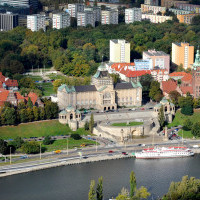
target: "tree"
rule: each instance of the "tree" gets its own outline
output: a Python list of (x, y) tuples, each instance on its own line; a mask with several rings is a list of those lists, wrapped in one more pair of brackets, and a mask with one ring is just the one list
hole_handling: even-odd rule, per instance
[(7, 142), (2, 139), (0, 139), (0, 153), (4, 155), (6, 154), (7, 150)]
[(21, 123), (27, 122), (28, 121), (27, 110), (25, 109), (21, 109), (19, 112), (19, 118)]
[(73, 133), (75, 134), (72, 134), (69, 136), (75, 140), (79, 140), (83, 138), (77, 133)]
[(46, 119), (45, 118), (45, 112), (44, 108), (40, 107), (39, 110), (39, 118), (42, 120)]
[(162, 129), (165, 123), (164, 109), (163, 105), (162, 105), (159, 111), (158, 116), (158, 120), (160, 124), (160, 126)]
[(93, 180), (91, 180), (90, 189), (88, 195), (88, 200), (96, 200), (96, 196), (95, 187), (95, 181)]
[(116, 200), (130, 200), (129, 193), (127, 189), (126, 188), (122, 188), (121, 192), (120, 192), (116, 198)]
[(99, 181), (97, 185), (96, 193), (97, 197), (97, 200), (103, 200), (103, 177), (101, 176), (98, 181)]
[(29, 96), (28, 99), (27, 104), (28, 108), (33, 108), (33, 104)]
[(193, 107), (193, 100), (192, 96), (188, 96), (184, 97), (178, 97), (178, 103), (181, 108), (183, 108), (185, 106), (189, 105)]
[(146, 188), (143, 186), (141, 186), (137, 191), (136, 189), (135, 199), (145, 199), (149, 197), (150, 195), (150, 194), (147, 189), (148, 188)]
[(155, 100), (156, 95), (161, 94), (162, 94), (161, 90), (160, 89), (160, 83), (157, 81), (153, 81), (151, 84), (150, 88), (149, 97), (153, 100), (155, 101), (156, 99)]
[(40, 145), (35, 141), (31, 141), (29, 142), (25, 142), (22, 146), (22, 151), (27, 154), (35, 154), (40, 152)]
[(140, 78), (140, 82), (142, 86), (143, 92), (145, 92), (149, 93), (150, 88), (151, 84), (152, 81), (153, 83), (153, 79), (152, 75), (148, 74), (144, 74), (146, 75), (142, 75)]
[(34, 121), (40, 120), (39, 119), (39, 111), (38, 107), (34, 106), (33, 109)]
[(2, 124), (10, 125), (14, 125), (16, 122), (16, 113), (14, 108), (6, 107), (4, 112), (3, 113), (1, 117), (2, 122), (3, 122)]
[(154, 96), (154, 100), (157, 102), (160, 102), (162, 100), (163, 96), (163, 94), (159, 93), (158, 93)]
[(94, 119), (93, 112), (90, 117), (89, 128), (90, 132), (93, 133), (94, 123)]
[(117, 83), (121, 81), (120, 80), (119, 74), (110, 74), (111, 78), (112, 77), (114, 85), (115, 84)]
[(32, 122), (34, 118), (33, 111), (33, 109), (29, 108), (26, 109), (27, 113), (27, 118), (29, 122)]
[(84, 125), (84, 129), (87, 130), (89, 130), (89, 122), (87, 120)]
[(181, 108), (181, 113), (185, 115), (193, 115), (193, 107), (190, 105), (186, 105)]
[(132, 199), (135, 193), (137, 184), (136, 183), (136, 179), (135, 174), (132, 170), (130, 176), (130, 196)]
[(192, 134), (196, 137), (199, 137), (200, 135), (200, 122), (195, 122), (197, 123), (193, 123), (195, 124), (193, 125), (191, 130)]
[(172, 90), (169, 94), (170, 99), (171, 99), (175, 106), (178, 106), (178, 98), (181, 97), (180, 93), (175, 90), (173, 92)]
[(184, 130), (188, 131), (192, 129), (193, 124), (191, 120), (190, 119), (186, 119), (184, 122), (183, 130)]
[(44, 146), (45, 145), (48, 145), (52, 143), (51, 137), (50, 136), (46, 136), (43, 141)]
[(19, 148), (23, 145), (24, 141), (21, 137), (17, 136), (14, 140), (13, 143), (14, 141), (14, 145), (17, 150)]

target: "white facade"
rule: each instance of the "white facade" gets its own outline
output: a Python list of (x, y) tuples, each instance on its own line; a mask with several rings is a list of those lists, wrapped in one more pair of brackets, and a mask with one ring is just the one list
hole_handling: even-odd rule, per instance
[(68, 4), (68, 10), (71, 17), (77, 17), (77, 13), (80, 12), (84, 12), (84, 4), (80, 4), (76, 3), (78, 4)]
[(43, 29), (45, 32), (46, 28), (45, 21), (45, 16), (37, 14), (33, 15), (28, 15), (27, 18), (27, 28), (34, 32), (35, 31), (39, 31), (37, 30)]
[(101, 13), (101, 24), (118, 24), (118, 10), (116, 9), (112, 9), (114, 10), (102, 10)]
[(65, 28), (70, 26), (70, 17), (69, 13), (60, 13), (56, 14), (53, 14), (53, 28), (58, 29)]
[(169, 8), (169, 11), (174, 13), (175, 15), (179, 15), (190, 14), (193, 12), (191, 11), (182, 10), (174, 8)]
[(172, 20), (172, 17), (170, 16), (164, 16), (156, 15), (146, 14), (142, 14), (142, 19), (149, 19), (151, 23), (162, 23), (168, 20)]
[(87, 11), (83, 12), (78, 12), (77, 17), (77, 26), (84, 26), (84, 27), (88, 25), (89, 24), (93, 26), (94, 28), (95, 26), (95, 17), (94, 12), (90, 11)]
[(129, 43), (124, 40), (110, 40), (110, 62), (117, 63), (130, 63), (130, 43)]
[(128, 8), (130, 9), (125, 9), (125, 23), (127, 24), (132, 23), (136, 21), (141, 21), (142, 16), (141, 11), (141, 9), (139, 8)]
[(101, 8), (99, 7), (86, 7), (85, 6), (84, 11), (90, 11), (94, 13), (95, 21), (100, 22), (101, 20)]

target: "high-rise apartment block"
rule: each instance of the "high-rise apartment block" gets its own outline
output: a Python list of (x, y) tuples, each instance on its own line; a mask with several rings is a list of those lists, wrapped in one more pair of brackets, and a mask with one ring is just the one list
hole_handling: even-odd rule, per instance
[(177, 65), (178, 65), (182, 64), (185, 70), (186, 69), (191, 67), (191, 66), (194, 62), (194, 46), (190, 46), (190, 44), (188, 43), (172, 43), (172, 62)]
[(198, 49), (195, 57), (195, 63), (193, 64), (192, 71), (192, 81), (193, 93), (195, 98), (199, 98), (200, 96), (200, 53)]
[(33, 9), (38, 9), (38, 0), (1, 0), (0, 3), (2, 5), (6, 4), (14, 7), (29, 7), (29, 6)]
[(90, 11), (86, 11), (84, 12), (78, 12), (77, 17), (77, 26), (84, 26), (84, 27), (90, 24), (91, 25), (94, 27), (95, 27), (95, 17), (94, 12)]
[(99, 7), (86, 7), (85, 6), (84, 11), (90, 11), (94, 13), (95, 21), (100, 22), (101, 20), (101, 8)]
[(150, 20), (150, 22), (155, 23), (162, 23), (168, 20), (172, 20), (172, 16), (164, 16), (149, 14), (142, 14), (142, 19), (145, 20)]
[(70, 17), (69, 13), (56, 13), (58, 14), (53, 14), (53, 25), (52, 27), (56, 29), (58, 29), (65, 28), (70, 26)]
[(74, 4), (68, 4), (68, 10), (71, 17), (77, 17), (77, 13), (80, 12), (84, 12), (84, 4), (81, 4), (78, 3)]
[(0, 31), (7, 31), (11, 30), (17, 26), (18, 26), (18, 14), (13, 14), (9, 12), (5, 13), (1, 13), (0, 16)]
[(141, 9), (139, 8), (128, 8), (130, 9), (125, 9), (125, 23), (127, 24), (132, 23), (136, 21), (141, 21), (142, 16), (141, 11)]
[(118, 24), (118, 10), (116, 9), (111, 9), (109, 10), (102, 10), (101, 13), (101, 24)]
[(176, 6), (177, 8), (182, 10), (191, 11), (195, 13), (200, 13), (200, 5), (189, 4), (185, 4), (180, 2), (181, 3), (177, 3)]
[(154, 69), (158, 69), (156, 68), (163, 69), (164, 69), (168, 71), (169, 73), (170, 69), (170, 55), (169, 55), (162, 51), (150, 50), (146, 51), (144, 51), (143, 54), (143, 60), (151, 59), (152, 61), (153, 70)]
[[(191, 24), (192, 23), (192, 19), (196, 16), (200, 15), (198, 14), (194, 13), (196, 14), (185, 14), (177, 15), (177, 19), (179, 20), (179, 23)], [(188, 12), (190, 11), (185, 11)]]
[(157, 0), (145, 0), (144, 3), (144, 4), (148, 5), (157, 6), (159, 5), (159, 1)]
[(156, 13), (161, 12), (163, 15), (166, 11), (166, 7), (156, 6), (149, 5), (141, 4), (141, 12), (144, 13), (149, 13), (158, 14)]
[(170, 0), (161, 0), (161, 6), (164, 7), (168, 8), (175, 7), (176, 7), (177, 3), (181, 3), (186, 4), (190, 2), (188, 1), (184, 1)]
[(27, 28), (34, 32), (35, 31), (39, 31), (37, 30), (43, 29), (45, 32), (46, 28), (45, 21), (45, 16), (38, 14), (34, 14), (36, 15), (28, 15), (27, 18)]
[(110, 62), (117, 63), (130, 63), (130, 43), (126, 42), (128, 41), (122, 40), (110, 40)]

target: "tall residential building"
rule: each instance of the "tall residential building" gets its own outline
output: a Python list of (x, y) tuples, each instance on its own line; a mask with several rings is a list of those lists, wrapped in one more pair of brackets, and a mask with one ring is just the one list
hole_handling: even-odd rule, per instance
[(124, 40), (120, 40), (118, 39), (119, 40), (113, 39), (115, 40), (110, 40), (110, 62), (117, 63), (130, 63), (130, 43), (128, 43), (128, 42)]
[(169, 55), (162, 51), (148, 50), (149, 51), (144, 51), (143, 54), (143, 58), (144, 60), (151, 59), (152, 61), (153, 69), (164, 69), (168, 71), (169, 73), (170, 69), (170, 55)]
[(85, 6), (84, 11), (92, 11), (94, 13), (95, 21), (100, 22), (101, 20), (101, 7), (86, 7)]
[(164, 16), (149, 14), (142, 14), (142, 19), (145, 20), (150, 20), (150, 22), (155, 23), (162, 23), (168, 20), (172, 20), (172, 16)]
[(181, 2), (179, 3), (177, 3), (176, 6), (177, 8), (182, 10), (191, 11), (195, 13), (200, 13), (200, 5), (189, 4), (185, 4)]
[(175, 7), (176, 7), (176, 4), (178, 3), (182, 3), (185, 4), (190, 2), (188, 1), (182, 1), (178, 0), (180, 1), (174, 0), (161, 0), (161, 6), (164, 7), (168, 8)]
[(101, 13), (101, 24), (118, 24), (118, 10), (116, 9), (112, 9), (110, 10), (102, 10)]
[(182, 64), (185, 70), (186, 69), (191, 67), (191, 66), (194, 62), (194, 46), (190, 46), (190, 44), (188, 43), (172, 43), (172, 62), (177, 65), (178, 65)]
[(200, 53), (198, 49), (196, 55), (195, 59), (195, 63), (193, 64), (192, 71), (192, 81), (193, 93), (195, 98), (199, 98), (200, 96)]
[(37, 30), (43, 29), (45, 32), (46, 28), (45, 21), (45, 16), (38, 14), (34, 14), (36, 15), (28, 15), (27, 18), (27, 28), (34, 32), (35, 31), (39, 31)]
[(77, 13), (80, 12), (84, 12), (84, 6), (85, 8), (84, 4), (81, 4), (78, 3), (74, 4), (68, 4), (68, 10), (71, 17), (77, 17)]
[(33, 9), (38, 9), (38, 0), (1, 0), (0, 3), (2, 5), (6, 4), (14, 7), (29, 7), (29, 6)]
[[(191, 24), (192, 23), (192, 19), (196, 16), (199, 16), (199, 14), (180, 14), (182, 15), (177, 15), (177, 17), (179, 21), (179, 23)], [(185, 11), (188, 12), (190, 11)]]
[(84, 26), (84, 27), (90, 24), (91, 25), (94, 27), (95, 27), (95, 19), (94, 12), (90, 11), (86, 11), (84, 12), (78, 12), (77, 17), (77, 26)]
[(141, 12), (144, 13), (149, 13), (158, 14), (156, 13), (161, 12), (163, 15), (166, 11), (166, 7), (156, 6), (149, 5), (141, 4)]
[(169, 8), (169, 11), (174, 13), (176, 15), (181, 15), (188, 14), (192, 13), (192, 11), (188, 11), (175, 8)]
[(130, 9), (125, 9), (125, 23), (127, 24), (132, 23), (136, 21), (141, 21), (142, 16), (141, 11), (141, 9), (139, 8), (128, 8)]
[(144, 3), (144, 4), (148, 5), (157, 6), (159, 5), (159, 1), (157, 0), (145, 0)]
[(53, 25), (52, 27), (56, 29), (58, 29), (65, 28), (70, 26), (70, 17), (69, 13), (56, 13), (58, 14), (53, 14)]
[(18, 14), (13, 14), (9, 12), (5, 13), (1, 13), (0, 16), (0, 31), (7, 31), (11, 30), (17, 26), (18, 26)]

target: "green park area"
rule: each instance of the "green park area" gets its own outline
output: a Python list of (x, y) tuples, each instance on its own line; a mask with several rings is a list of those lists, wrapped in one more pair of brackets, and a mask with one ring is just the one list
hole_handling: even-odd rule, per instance
[[(178, 111), (177, 111), (174, 119), (173, 122), (168, 125), (168, 128), (173, 127), (179, 126), (180, 125), (184, 126), (185, 121), (189, 119), (193, 124), (197, 122), (200, 122), (200, 110), (198, 109), (199, 110), (194, 110), (194, 111), (193, 115), (190, 116), (182, 114), (179, 109)], [(184, 138), (193, 138), (194, 136), (192, 134), (191, 130), (183, 130), (183, 133), (182, 130), (178, 133), (182, 138), (182, 133), (183, 135)]]
[(59, 120), (48, 120), (50, 121), (31, 122), (33, 123), (20, 124), (16, 126), (6, 126), (0, 127), (0, 138), (5, 139), (13, 139), (18, 136), (24, 138), (36, 137), (40, 137), (50, 135), (50, 136), (63, 135), (68, 135), (72, 133), (77, 133), (81, 135), (86, 135), (89, 133), (83, 129), (79, 129), (75, 132), (71, 131), (71, 129), (66, 125), (61, 124), (57, 121)]
[(53, 84), (50, 82), (46, 83), (48, 82), (44, 83), (38, 83), (37, 86), (40, 87), (38, 88), (42, 90), (43, 94), (43, 96), (49, 96), (55, 93), (53, 89)]
[(144, 123), (142, 122), (129, 122), (127, 125), (127, 122), (124, 122), (120, 123), (113, 123), (112, 126), (134, 126), (141, 125)]

